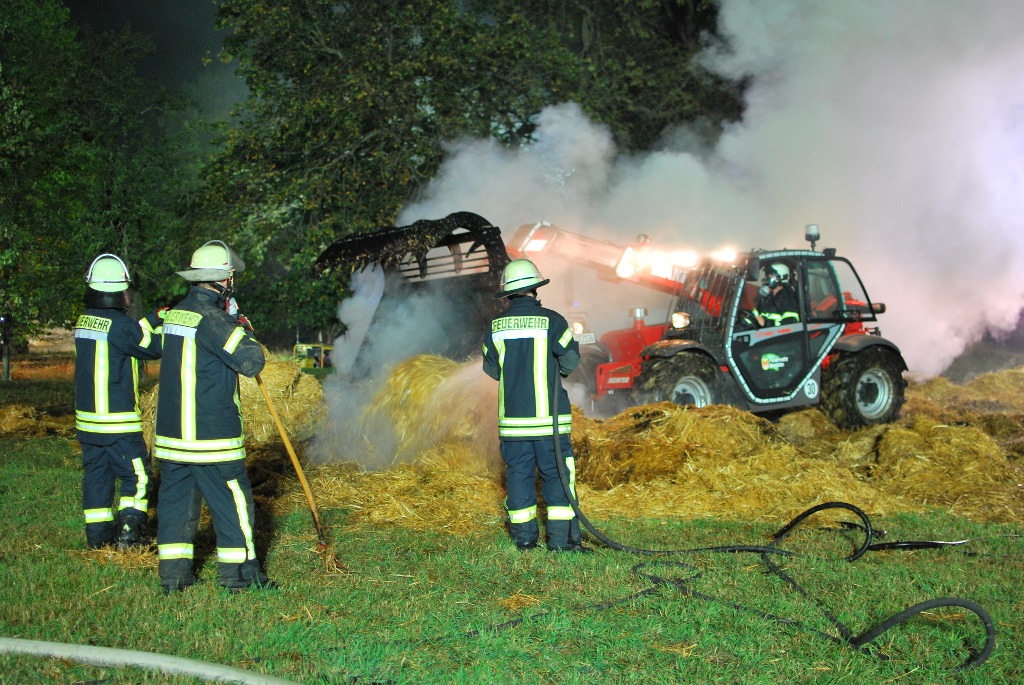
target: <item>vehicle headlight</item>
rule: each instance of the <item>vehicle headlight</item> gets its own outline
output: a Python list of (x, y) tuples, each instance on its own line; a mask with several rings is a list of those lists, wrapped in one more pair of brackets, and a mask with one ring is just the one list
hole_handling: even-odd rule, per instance
[(690, 323), (690, 314), (683, 312), (674, 312), (671, 317), (671, 326), (676, 329), (685, 329)]
[(579, 321), (573, 321), (571, 325), (571, 331), (574, 336), (578, 336), (582, 334), (585, 330), (583, 323)]

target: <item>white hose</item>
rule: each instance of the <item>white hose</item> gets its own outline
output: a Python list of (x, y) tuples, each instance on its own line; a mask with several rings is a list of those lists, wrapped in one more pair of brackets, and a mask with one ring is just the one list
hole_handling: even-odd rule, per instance
[(25, 654), (64, 659), (97, 666), (135, 666), (168, 674), (195, 676), (206, 681), (240, 683), (247, 685), (296, 685), (296, 682), (221, 665), (185, 658), (140, 651), (10, 638), (0, 638), (0, 653)]

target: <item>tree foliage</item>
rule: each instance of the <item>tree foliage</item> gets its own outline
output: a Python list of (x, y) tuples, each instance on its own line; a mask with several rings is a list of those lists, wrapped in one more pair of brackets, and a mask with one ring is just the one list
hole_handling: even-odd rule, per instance
[(172, 100), (137, 77), (133, 63), (149, 46), (148, 40), (128, 31), (100, 36), (80, 35), (70, 21), (67, 9), (57, 0), (5, 0), (0, 29), (0, 182), (5, 190), (0, 196), (0, 315), (5, 319), (5, 354), (11, 343), (51, 326), (69, 326), (82, 308), (85, 273), (93, 257), (104, 252), (114, 252), (127, 261), (143, 307), (169, 298), (173, 286), (169, 248), (184, 226), (173, 206), (186, 184), (178, 152), (159, 125)]
[(220, 12), (221, 25), (235, 29), (226, 49), (238, 62), (251, 94), (238, 110), (239, 124), (224, 131), (223, 150), (206, 172), (206, 200), (210, 215), (261, 275), (243, 284), (246, 302), (259, 319), (300, 330), (322, 329), (332, 319), (345, 284), (314, 281), (309, 268), (315, 258), (331, 241), (351, 232), (389, 225), (403, 205), (437, 173), (447, 141), (463, 135), (493, 138), (508, 146), (529, 144), (536, 116), (548, 105), (575, 99), (595, 118), (609, 125), (625, 149), (650, 146), (667, 126), (684, 122), (719, 122), (739, 115), (735, 85), (720, 83), (691, 64), (715, 24), (713, 0), (641, 0), (634, 2), (567, 0), (472, 0), (393, 0), (377, 3), (338, 2), (333, 0), (223, 0)]

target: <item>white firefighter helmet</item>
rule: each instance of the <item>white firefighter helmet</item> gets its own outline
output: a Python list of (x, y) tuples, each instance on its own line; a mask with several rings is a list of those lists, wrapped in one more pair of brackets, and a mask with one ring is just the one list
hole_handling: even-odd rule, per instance
[(790, 271), (789, 267), (781, 263), (774, 263), (766, 268), (766, 280), (769, 286), (773, 287), (778, 284), (783, 283), (789, 283)]
[(234, 274), (244, 271), (245, 267), (244, 261), (228, 246), (223, 241), (213, 240), (204, 244), (193, 253), (189, 269), (176, 273), (186, 280), (196, 282), (213, 282), (226, 280), (232, 278)]
[(504, 268), (501, 280), (501, 291), (492, 295), (497, 300), (514, 294), (527, 292), (540, 287), (550, 282), (550, 279), (544, 279), (535, 264), (528, 259), (517, 259), (509, 262)]
[(120, 292), (129, 289), (130, 277), (126, 266), (120, 258), (110, 253), (100, 255), (94, 259), (87, 272), (85, 280), (89, 288), (102, 292)]

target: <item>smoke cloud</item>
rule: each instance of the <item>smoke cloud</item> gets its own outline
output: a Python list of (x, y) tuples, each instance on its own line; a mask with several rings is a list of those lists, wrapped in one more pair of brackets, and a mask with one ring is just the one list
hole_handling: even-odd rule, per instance
[[(706, 51), (700, 58), (713, 72), (750, 78), (744, 120), (728, 128), (712, 150), (698, 145), (696, 134), (682, 126), (665, 132), (658, 149), (633, 155), (617, 150), (608, 129), (589, 120), (576, 103), (548, 107), (538, 118), (537, 144), (513, 152), (485, 140), (452, 140), (445, 163), (422, 200), (403, 209), (396, 226), (469, 210), (503, 227), (506, 241), (519, 226), (544, 221), (595, 238), (626, 245), (645, 233), (659, 246), (702, 250), (804, 247), (803, 227), (811, 222), (821, 226), (820, 247), (832, 247), (855, 263), (873, 300), (889, 306), (880, 323), (883, 334), (901, 347), (912, 374), (921, 380), (940, 373), (970, 344), (986, 333), (1012, 330), (1024, 305), (1024, 47), (1024, 4), (1011, 0), (918, 0), (823, 3), (813, 0), (722, 0), (719, 26), (730, 48)], [(669, 298), (635, 284), (608, 284), (588, 269), (547, 261), (538, 264), (552, 283), (540, 290), (544, 303), (569, 317), (583, 316), (598, 333), (629, 326), (636, 307), (646, 307), (652, 321), (665, 319)], [(328, 394), (352, 405), (358, 397), (342, 376), (325, 384)], [(377, 449), (384, 454), (395, 441), (381, 435)], [(491, 386), (476, 389), (491, 401)]]
[[(478, 212), (511, 234), (519, 225), (543, 220), (597, 238), (628, 244), (641, 232), (663, 246), (701, 249), (803, 247), (803, 225), (821, 225), (821, 247), (834, 247), (856, 265), (873, 300), (887, 303), (881, 332), (900, 346), (915, 377), (935, 376), (982, 333), (1012, 330), (1024, 303), (1024, 31), (1024, 4), (1009, 0), (919, 0), (822, 3), (811, 0), (723, 0), (720, 21), (731, 51), (708, 51), (703, 63), (723, 75), (751, 77), (744, 120), (729, 129), (711, 152), (694, 150), (688, 130), (667, 131), (660, 149), (632, 157), (616, 150), (608, 130), (588, 120), (577, 105), (569, 103), (549, 108), (540, 115), (537, 145), (512, 153), (483, 140), (456, 140), (425, 199), (403, 210), (398, 225), (460, 211)], [(574, 270), (572, 294), (557, 292), (559, 274), (544, 272), (553, 282), (540, 293), (555, 308), (574, 301), (590, 315), (598, 331), (628, 326), (627, 308), (643, 304), (659, 315), (666, 301), (640, 289), (606, 288)]]

